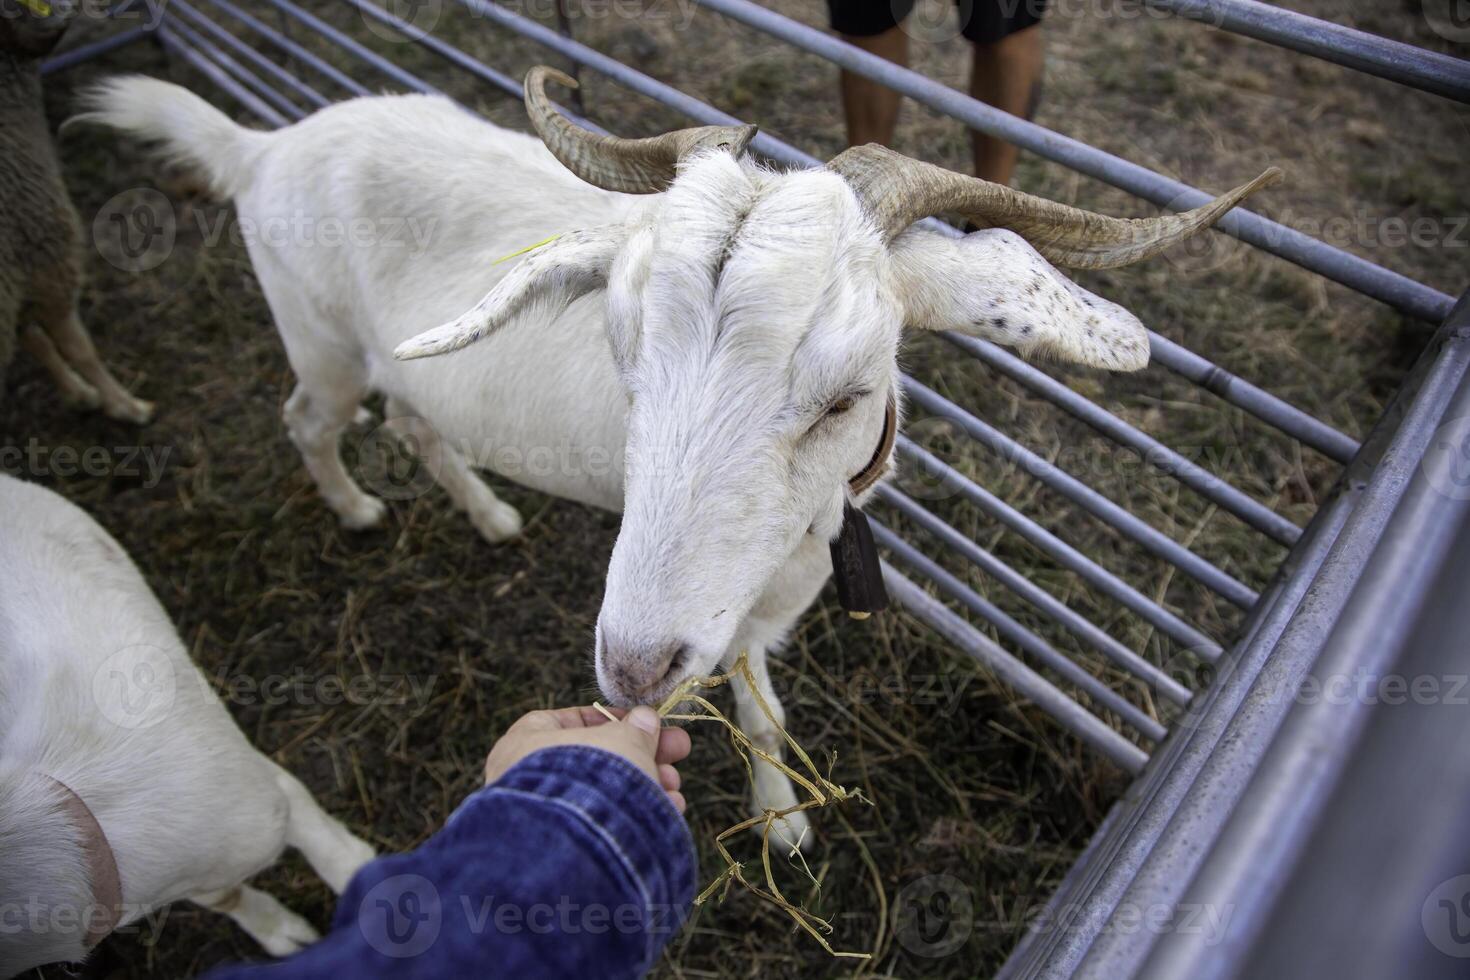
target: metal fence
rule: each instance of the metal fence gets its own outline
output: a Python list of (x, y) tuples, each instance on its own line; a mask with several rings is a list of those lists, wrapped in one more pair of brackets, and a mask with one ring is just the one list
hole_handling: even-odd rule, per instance
[[(890, 563), (883, 570), (895, 600), (1135, 778), (1055, 897), (1050, 928), (1034, 930), (1009, 960), (1002, 976), (1238, 976), (1319, 806), (1335, 780), (1322, 766), (1303, 782), (1301, 753), (1331, 730), (1348, 746), (1361, 712), (1303, 716), (1288, 695), (1321, 655), (1343, 669), (1373, 658), (1354, 602), (1377, 604), (1426, 552), (1413, 546), (1458, 522), (1463, 503), (1426, 493), (1421, 463), (1441, 422), (1470, 409), (1470, 306), (1444, 293), (1241, 208), (1220, 221), (1220, 231), (1424, 321), (1443, 325), (1383, 420), (1363, 443), (1157, 333), (1150, 333), (1153, 361), (1343, 468), (1335, 493), (1304, 529), (1036, 367), (990, 342), (948, 333), (947, 342), (1061, 409), (1290, 552), (1268, 587), (1260, 593), (995, 427), (912, 378), (904, 379), (910, 405), (954, 423), (965, 435), (1246, 614), (1235, 637), (1212, 637), (908, 438), (898, 439), (900, 457), (1194, 657), (1217, 668), (1213, 684), (1191, 689), (892, 485), (879, 491), (884, 509), (922, 530), (928, 543), (971, 565), (1179, 711), (1169, 727), (992, 603), (906, 538), (875, 521), (877, 539), (892, 560), (996, 632), (1004, 646)], [(47, 63), (53, 72), (150, 36), (269, 126), (283, 126), (333, 101), (388, 84), (431, 94), (437, 88), (290, 0), (258, 0), (249, 11), (231, 0), (145, 0), (157, 28), (130, 28)], [(1182, 211), (1210, 199), (1198, 189), (995, 108), (746, 0), (694, 0), (702, 7), (883, 84), (956, 120), (1156, 204)], [(1145, 0), (1155, 8), (1463, 102), (1470, 102), (1470, 64), (1249, 0)], [(733, 124), (742, 121), (491, 0), (445, 0), (703, 124)], [(1206, 950), (1179, 931), (1153, 935), (1112, 927), (1121, 910), (1178, 905), (1190, 899), (1234, 902), (1258, 912), (1226, 949)], [(378, 25), (396, 31), (495, 89), (519, 99), (521, 82), (366, 0), (340, 0)], [(797, 166), (820, 161), (763, 130), (751, 148), (771, 160)], [(376, 76), (367, 85), (313, 51), (304, 34), (338, 51)], [(1322, 653), (1335, 627), (1343, 642)], [(1103, 713), (1133, 734), (1125, 738)]]

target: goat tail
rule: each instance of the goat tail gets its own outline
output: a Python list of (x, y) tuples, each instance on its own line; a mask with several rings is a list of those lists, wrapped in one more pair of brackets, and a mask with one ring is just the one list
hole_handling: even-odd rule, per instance
[(183, 87), (149, 77), (136, 75), (112, 77), (91, 88), (82, 97), (83, 112), (67, 121), (64, 128), (81, 123), (100, 123), (161, 146), (164, 157), (189, 167), (206, 180), (212, 192), (224, 199), (233, 198), (248, 186), (259, 151), (271, 138), (271, 134), (240, 126), (215, 107)]

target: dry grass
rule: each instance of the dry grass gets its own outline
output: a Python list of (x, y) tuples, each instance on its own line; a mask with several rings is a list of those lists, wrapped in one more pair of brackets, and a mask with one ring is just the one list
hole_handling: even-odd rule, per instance
[[(872, 805), (859, 791), (850, 790), (831, 781), (777, 719), (773, 706), (761, 693), (744, 652), (726, 672), (710, 677), (689, 677), (659, 705), (658, 713), (666, 722), (701, 727), (694, 723), (711, 722), (726, 729), (732, 746), (742, 759), (748, 783), (754, 792), (757, 785), (755, 766), (764, 763), (781, 771), (808, 798), (783, 809), (766, 809), (719, 832), (710, 840), (725, 866), (693, 900), (697, 909), (716, 897), (722, 904), (737, 883), (749, 894), (782, 910), (833, 958), (871, 960), (873, 953), (835, 950), (826, 938), (833, 932), (832, 922), (806, 909), (811, 900), (797, 904), (788, 899), (777, 880), (783, 850), (787, 864), (798, 871), (816, 893), (823, 887), (800, 851), (808, 834), (792, 839), (779, 833), (779, 821), (792, 815), (856, 801)], [(708, 693), (738, 678), (746, 684), (758, 707), (785, 746), (763, 748), (712, 702)], [(759, 832), (761, 877), (754, 880), (746, 874), (746, 862), (731, 852), (748, 830)], [(612, 721), (616, 717), (599, 703), (594, 706)], [(777, 857), (772, 857), (772, 835), (777, 839)], [(827, 769), (835, 766), (835, 753)]]
[[(128, 546), (250, 737), (312, 786), (327, 807), (386, 851), (424, 840), (475, 785), (485, 750), (511, 720), (531, 708), (592, 700), (589, 643), (617, 518), (506, 487), (529, 521), (522, 540), (487, 548), (438, 491), (394, 504), (387, 528), (362, 535), (339, 531), (312, 488), (278, 420), (292, 377), (242, 248), (206, 245), (194, 220), (228, 213), (164, 183), (180, 218), (180, 236), (170, 260), (147, 274), (123, 274), (94, 256), (84, 315), (127, 383), (160, 405), (159, 421), (142, 432), (64, 411), (28, 360), (17, 364), (0, 418), (0, 445), (149, 447), (170, 452), (161, 485), (126, 476), (66, 477), (48, 463), (32, 475), (87, 507)], [(775, 674), (801, 744), (841, 751), (832, 778), (876, 802), (832, 820), (818, 813), (813, 913), (835, 916), (833, 945), (876, 954), (853, 971), (879, 975), (970, 978), (993, 970), (1082, 847), (1127, 779), (904, 614), (857, 625), (837, 614), (830, 596), (802, 620)], [(1351, 216), (1424, 218), (1441, 225), (1470, 213), (1464, 182), (1454, 179), (1467, 148), (1464, 108), (1200, 27), (1073, 4), (1047, 26), (1051, 61), (1039, 122), (1209, 189), (1222, 189), (1277, 163), (1290, 178), (1260, 206), (1294, 223)], [(1357, 436), (1375, 419), (1425, 332), (1382, 307), (1217, 236), (1208, 252), (1087, 278), (1161, 331)], [(1256, 588), (1266, 581), (1284, 552), (1051, 408), (933, 340), (915, 341), (904, 360), (911, 372), (1000, 426)], [(833, 68), (699, 11), (687, 31), (674, 18), (588, 18), (577, 25), (579, 37), (825, 157), (842, 146)], [(1337, 469), (1158, 368), (1121, 379), (1056, 368), (1056, 375), (1300, 522), (1310, 517)], [(1242, 616), (1056, 496), (988, 455), (926, 430), (930, 447), (1110, 568), (1222, 639), (1237, 630)], [(701, 910), (666, 955), (660, 975), (678, 977), (830, 975), (835, 965), (778, 909), (738, 896)], [(155, 947), (123, 935), (107, 942), (95, 972), (123, 977), (179, 977), (260, 953), (223, 918), (179, 907)], [(1172, 650), (1135, 619), (969, 509), (944, 500), (933, 505), (946, 519), (1148, 657), (1166, 661)], [(946, 872), (970, 886), (974, 931), (960, 951), (939, 960), (912, 955), (881, 914), (910, 882)], [(69, 136), (62, 146), (74, 195), (88, 221), (114, 193), (160, 179), (136, 149), (95, 131)], [(684, 774), (697, 839), (745, 818), (743, 765), (722, 738), (700, 738)], [(518, 106), (412, 48), (376, 39), (329, 0), (310, 5), (505, 124), (525, 125)], [(1464, 287), (1465, 248), (1348, 245), (1355, 251), (1454, 293)], [(1124, 195), (1027, 157), (1018, 182), (1028, 190), (1116, 213), (1141, 213)], [(637, 136), (680, 123), (676, 116), (593, 77), (585, 92), (592, 117)], [(466, 16), (445, 14), (439, 34), (515, 75), (545, 55)], [(909, 106), (898, 148), (962, 169), (969, 151), (961, 127)], [(1443, 49), (1412, 11), (1307, 0), (1297, 7)], [(980, 575), (956, 567), (982, 593), (1145, 705), (1147, 695)], [(328, 921), (331, 896), (294, 856), (259, 883), (318, 923)], [(274, 705), (238, 692), (267, 676), (360, 684), (357, 704), (313, 695)], [(964, 85), (967, 51), (957, 39), (921, 45), (917, 68), (952, 85)], [(197, 76), (144, 47), (113, 56), (105, 67), (171, 75), (206, 90)], [(100, 73), (88, 66), (51, 86), (53, 118), (65, 116), (71, 87)], [(813, 0), (777, 0), (771, 5), (814, 24), (825, 15)], [(375, 86), (386, 83), (354, 65), (353, 74)]]

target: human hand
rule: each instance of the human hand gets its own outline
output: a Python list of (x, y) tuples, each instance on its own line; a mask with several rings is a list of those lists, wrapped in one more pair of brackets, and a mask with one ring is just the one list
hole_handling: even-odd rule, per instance
[(642, 706), (632, 709), (609, 709), (618, 720), (611, 720), (593, 706), (532, 711), (518, 719), (492, 747), (485, 764), (486, 785), (495, 781), (519, 761), (539, 749), (560, 745), (586, 745), (610, 751), (630, 761), (661, 786), (680, 814), (686, 811), (686, 802), (680, 790), (681, 778), (674, 764), (689, 756), (691, 745), (690, 736), (683, 729), (661, 726), (661, 720), (652, 708)]

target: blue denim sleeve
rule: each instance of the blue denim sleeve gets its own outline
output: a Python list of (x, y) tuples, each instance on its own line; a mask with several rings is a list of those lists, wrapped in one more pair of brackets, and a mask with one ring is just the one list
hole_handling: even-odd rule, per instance
[(695, 889), (695, 852), (687, 825), (655, 782), (625, 759), (599, 749), (578, 746), (540, 750), (520, 762), (495, 783), (467, 798), (441, 831), (413, 852), (379, 858), (358, 872), (339, 902), (332, 931), (316, 944), (291, 957), (272, 963), (226, 967), (209, 975), (211, 980), (341, 980), (345, 978), (634, 978), (646, 974), (687, 917)]

